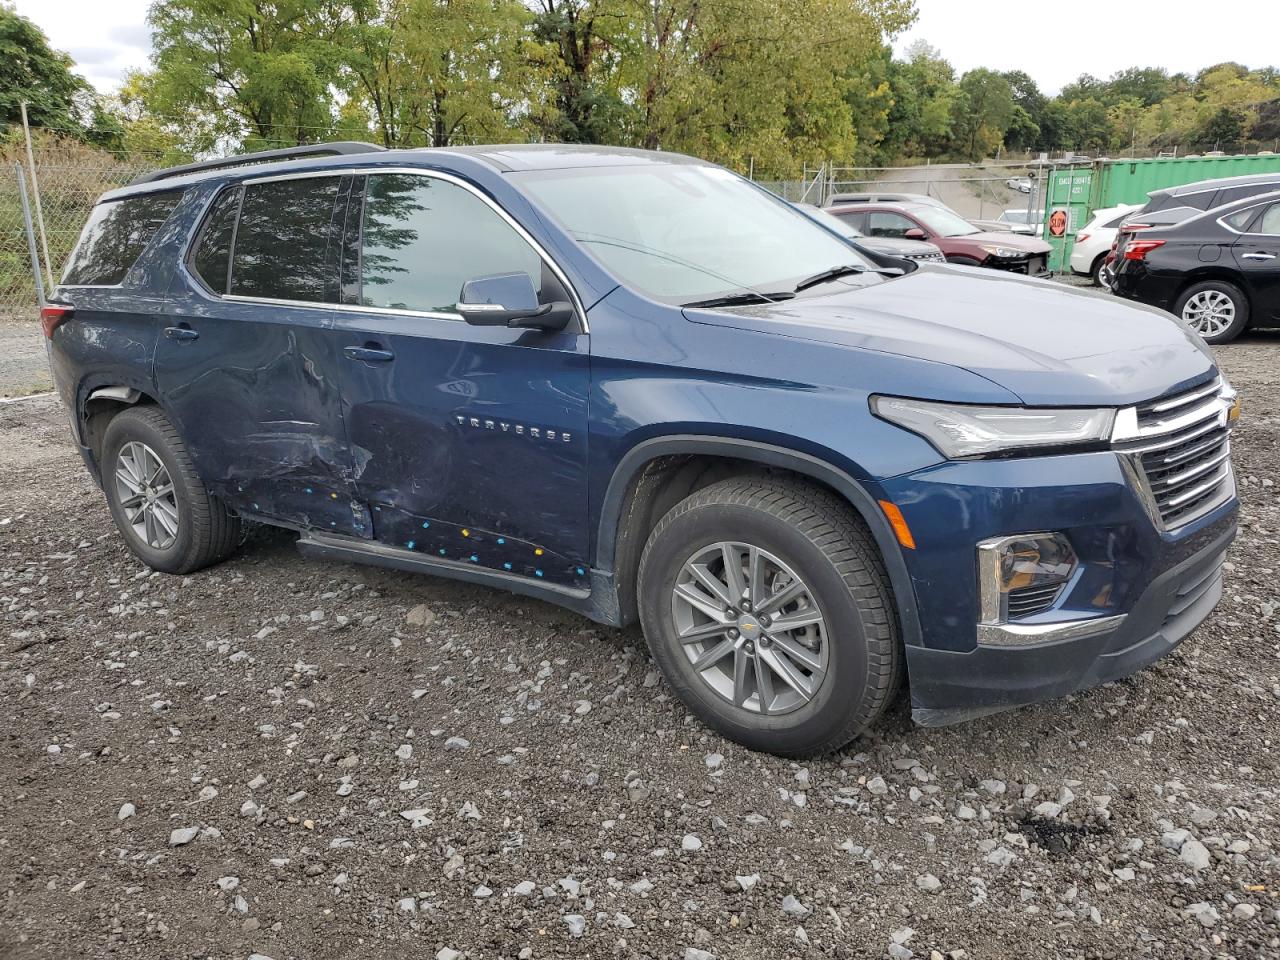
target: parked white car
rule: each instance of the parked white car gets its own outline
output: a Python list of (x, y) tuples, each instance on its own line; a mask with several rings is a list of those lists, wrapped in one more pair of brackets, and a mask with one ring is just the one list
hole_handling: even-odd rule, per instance
[(1028, 178), (1011, 177), (1005, 181), (1006, 185), (1009, 189), (1017, 191), (1024, 194), (1030, 194), (1032, 187), (1031, 180)]
[(1069, 263), (1074, 274), (1091, 276), (1095, 284), (1109, 289), (1108, 273), (1103, 269), (1106, 257), (1116, 237), (1119, 225), (1128, 214), (1140, 208), (1140, 204), (1128, 204), (1097, 209), (1088, 223), (1076, 233)]
[(1039, 236), (1043, 234), (1042, 212), (1038, 209), (1030, 211), (1024, 208), (1005, 209), (994, 222), (999, 225), (996, 229), (1004, 229), (1014, 233)]

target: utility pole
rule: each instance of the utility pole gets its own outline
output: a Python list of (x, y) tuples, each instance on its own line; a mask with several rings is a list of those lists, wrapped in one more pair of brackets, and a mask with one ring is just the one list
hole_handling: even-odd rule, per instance
[(31, 178), (36, 220), (43, 254), (46, 274), (50, 288), (54, 286), (51, 264), (47, 241), (47, 236), (42, 212), (41, 199), (34, 159), (27, 113), (27, 102), (23, 101), (20, 105), (25, 141), (28, 164)]

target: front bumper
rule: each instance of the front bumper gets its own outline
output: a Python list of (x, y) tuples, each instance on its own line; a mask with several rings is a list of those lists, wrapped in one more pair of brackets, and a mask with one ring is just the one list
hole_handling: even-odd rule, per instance
[[(919, 641), (907, 644), (906, 655), (914, 718), (924, 725), (939, 725), (1056, 697), (1129, 675), (1168, 652), (1208, 615), (1220, 596), (1222, 558), (1235, 533), (1238, 502), (1234, 495), (1177, 529), (1165, 530), (1155, 522), (1120, 454), (1110, 450), (1024, 459), (951, 462), (880, 483), (886, 499), (900, 506), (914, 535), (918, 549), (903, 551), (921, 620)], [(1000, 632), (982, 626), (974, 545), (988, 538), (1033, 531), (1061, 531), (1071, 543), (1080, 564), (1054, 606)]]
[[(1131, 675), (1170, 652), (1211, 613), (1222, 595), (1222, 561), (1236, 531), (1234, 519), (1197, 553), (1155, 578), (1127, 613), (1057, 625), (1059, 639), (1005, 646), (981, 643), (968, 652), (908, 648), (907, 655), (912, 692), (913, 720), (925, 726), (937, 726), (1062, 696)], [(1071, 636), (1071, 630), (1088, 628), (1083, 636)]]

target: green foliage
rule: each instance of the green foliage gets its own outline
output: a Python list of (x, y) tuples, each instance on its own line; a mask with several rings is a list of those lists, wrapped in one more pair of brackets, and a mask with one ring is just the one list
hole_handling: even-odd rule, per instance
[(102, 104), (84, 79), (72, 72), (73, 62), (67, 54), (52, 49), (45, 34), (30, 20), (19, 15), (9, 5), (0, 5), (0, 133), (21, 124), (21, 104), (26, 101), (29, 122), (32, 126), (50, 129), (79, 140), (106, 146), (116, 146), (122, 133), (119, 123), (103, 109)]

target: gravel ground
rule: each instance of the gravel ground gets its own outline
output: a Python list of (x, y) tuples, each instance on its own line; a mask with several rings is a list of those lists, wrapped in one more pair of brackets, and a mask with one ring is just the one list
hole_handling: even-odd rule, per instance
[(52, 390), (52, 383), (45, 351), (45, 341), (41, 334), (39, 323), (34, 320), (23, 322), (12, 322), (0, 318), (0, 398), (20, 396)]
[(150, 573), (128, 556), (68, 440), (64, 411), (50, 398), (0, 407), (0, 680), (5, 735), (0, 748), (0, 957), (294, 958), (433, 957), (898, 958), (1280, 957), (1280, 787), (1272, 748), (1280, 720), (1277, 441), (1280, 436), (1280, 337), (1253, 336), (1220, 351), (1226, 370), (1247, 399), (1236, 452), (1244, 509), (1222, 605), (1178, 651), (1133, 679), (1044, 705), (937, 730), (915, 729), (902, 702), (879, 729), (836, 756), (801, 764), (750, 753), (707, 732), (666, 693), (637, 631), (607, 631), (550, 606), (448, 581), (301, 560), (286, 533), (259, 531), (230, 563), (183, 579)]

